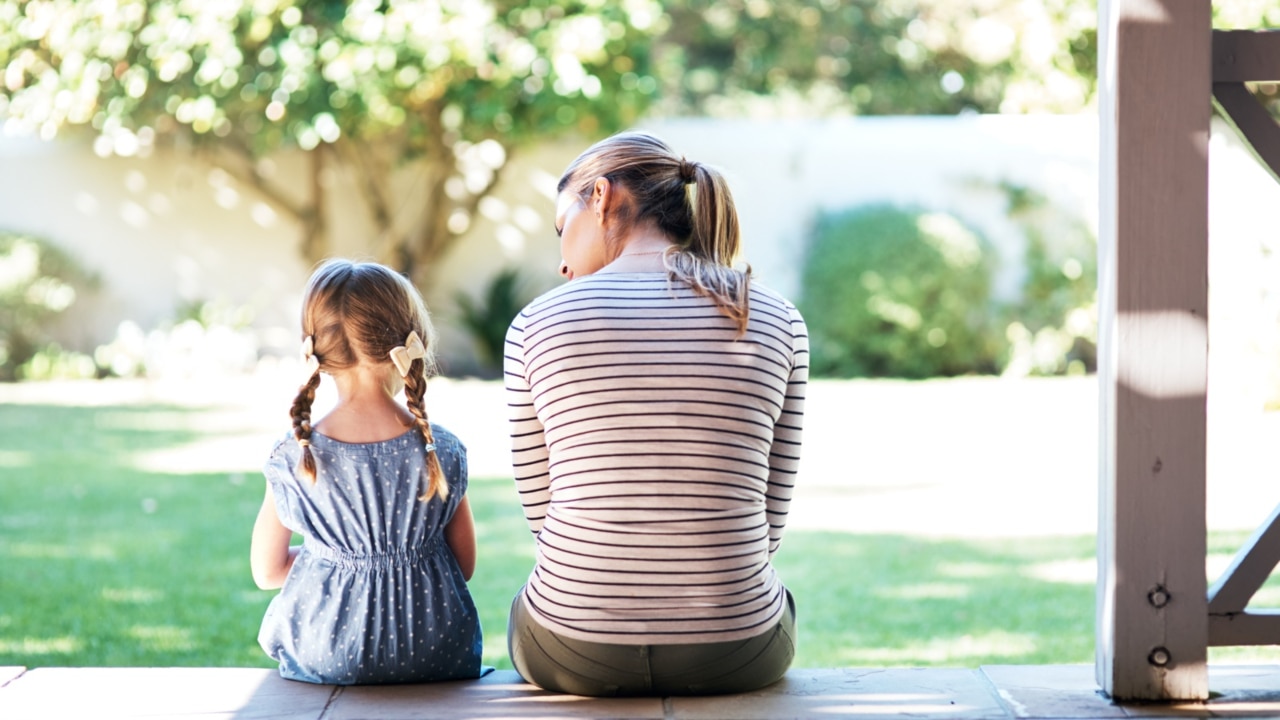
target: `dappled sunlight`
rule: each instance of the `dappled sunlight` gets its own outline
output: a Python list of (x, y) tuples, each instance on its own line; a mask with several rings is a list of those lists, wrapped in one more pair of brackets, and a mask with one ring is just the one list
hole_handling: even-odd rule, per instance
[(932, 665), (945, 664), (967, 666), (989, 661), (993, 658), (1018, 658), (1035, 653), (1038, 640), (1032, 635), (1025, 633), (1013, 633), (1001, 630), (992, 630), (984, 633), (945, 638), (934, 638), (915, 642), (899, 647), (854, 647), (841, 649), (838, 654), (841, 664), (853, 666), (908, 665), (928, 664)]
[(0, 656), (38, 656), (47, 663), (52, 659), (48, 656), (69, 656), (78, 652), (82, 644), (80, 640), (73, 636), (64, 636), (49, 638), (38, 638), (26, 637), (19, 639), (10, 639), (0, 638)]
[(32, 457), (29, 452), (12, 450), (0, 450), (0, 468), (20, 468), (32, 464)]
[(162, 625), (157, 626), (149, 625), (134, 625), (128, 629), (127, 635), (136, 640), (148, 649), (158, 651), (189, 651), (196, 646), (191, 628)]
[(148, 473), (179, 475), (217, 473), (242, 473), (259, 471), (271, 447), (271, 439), (254, 434), (240, 437), (207, 438), (171, 447), (134, 453), (128, 460), (129, 466)]
[(112, 547), (99, 543), (77, 544), (60, 544), (20, 541), (11, 543), (0, 543), (0, 555), (12, 558), (54, 560), (85, 559), (112, 561), (118, 558)]
[(1047, 582), (1088, 585), (1093, 586), (1097, 580), (1097, 566), (1096, 558), (1086, 559), (1067, 559), (1033, 564), (1022, 572), (1028, 577)]
[(972, 562), (944, 562), (935, 565), (935, 573), (945, 577), (975, 579), (990, 578), (1005, 574), (1010, 570), (1004, 564)]
[(146, 588), (102, 588), (101, 597), (108, 602), (136, 604), (149, 604), (159, 601), (164, 597), (164, 593), (158, 590)]
[(145, 472), (181, 475), (197, 473), (248, 472), (259, 470), (274, 441), (284, 434), (284, 422), (270, 422), (275, 418), (250, 405), (239, 407), (210, 409), (194, 412), (188, 409), (151, 410), (146, 412), (117, 410), (99, 412), (94, 418), (94, 426), (102, 430), (153, 433), (183, 433), (194, 438), (134, 452), (127, 456), (129, 466)]
[(878, 588), (874, 594), (878, 597), (888, 599), (909, 600), (932, 599), (956, 599), (965, 598), (971, 595), (972, 590), (970, 586), (957, 583), (949, 583), (933, 582), (882, 588)]

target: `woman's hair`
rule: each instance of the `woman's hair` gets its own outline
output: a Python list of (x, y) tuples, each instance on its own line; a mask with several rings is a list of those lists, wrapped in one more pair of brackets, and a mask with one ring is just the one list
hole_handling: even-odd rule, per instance
[[(433, 371), (434, 329), (421, 296), (405, 277), (380, 264), (333, 259), (323, 262), (312, 275), (304, 292), (302, 308), (302, 335), (312, 339), (313, 354), (318, 361), (318, 367), (299, 390), (291, 409), (294, 435), (302, 449), (302, 473), (315, 483), (317, 466), (309, 445), (312, 432), (310, 411), (320, 379), (319, 370), (348, 370), (362, 362), (392, 365), (390, 354), (393, 349), (405, 345), (410, 333), (418, 333), (426, 352), (426, 357), (413, 359), (404, 380), (406, 400), (424, 442), (429, 448), (435, 443), (423, 401), (429, 372)], [(444, 498), (448, 491), (436, 452), (429, 450), (426, 457), (428, 479), (423, 501), (437, 494)]]
[(656, 137), (642, 132), (625, 132), (606, 138), (587, 149), (567, 167), (557, 186), (557, 192), (573, 192), (586, 201), (597, 178), (605, 177), (623, 190), (614, 196), (612, 220), (605, 237), (607, 257), (616, 257), (621, 250), (619, 239), (634, 228), (650, 223), (675, 241), (677, 249), (663, 256), (669, 278), (684, 280), (697, 292), (712, 299), (723, 313), (736, 322), (740, 336), (747, 327), (750, 268), (740, 272), (732, 267), (739, 250), (740, 236), (737, 214), (728, 185), (720, 172), (699, 162), (689, 162)]

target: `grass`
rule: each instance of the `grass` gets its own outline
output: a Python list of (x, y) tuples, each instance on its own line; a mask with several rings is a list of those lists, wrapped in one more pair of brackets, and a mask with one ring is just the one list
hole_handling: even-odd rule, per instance
[[(257, 629), (271, 594), (254, 588), (247, 567), (248, 537), (262, 494), (262, 477), (254, 473), (171, 474), (140, 469), (136, 454), (196, 440), (198, 408), (129, 405), (79, 408), (48, 405), (0, 405), (0, 665), (56, 666), (271, 666), (256, 644)], [(864, 535), (790, 528), (777, 560), (778, 570), (797, 598), (800, 642), (796, 666), (974, 666), (993, 663), (1092, 663), (1094, 601), (1092, 536), (1006, 540), (932, 540), (905, 535)], [(508, 605), (532, 566), (533, 546), (508, 479), (475, 478), (470, 493), (480, 540), (478, 571), (472, 585), (486, 635), (484, 662), (506, 668), (505, 629)], [(1244, 534), (1214, 533), (1210, 550), (1230, 555)], [(1215, 658), (1255, 657), (1256, 650), (1215, 650)], [(1280, 605), (1280, 589), (1271, 583), (1269, 605)]]

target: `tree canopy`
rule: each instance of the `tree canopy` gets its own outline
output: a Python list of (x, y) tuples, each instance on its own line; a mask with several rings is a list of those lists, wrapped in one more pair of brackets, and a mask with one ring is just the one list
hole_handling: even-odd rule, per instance
[[(1019, 0), (820, 0), (816, 2), (770, 2), (766, 0), (531, 0), (20, 0), (0, 4), (0, 115), (8, 132), (30, 132), (48, 140), (71, 127), (91, 128), (99, 155), (132, 155), (180, 137), (301, 222), (303, 256), (312, 261), (327, 254), (324, 169), (338, 163), (354, 173), (378, 236), (370, 252), (420, 278), (466, 229), (481, 200), (491, 191), (509, 157), (526, 143), (571, 131), (591, 140), (629, 126), (644, 114), (843, 113), (918, 113), (1072, 111), (1087, 106), (1093, 96), (1096, 16), (1091, 1), (1066, 0), (1026, 3)], [(309, 156), (312, 181), (303, 198), (278, 186), (259, 160), (289, 146)], [(396, 202), (389, 184), (392, 169), (417, 162), (428, 179), (413, 203)]]

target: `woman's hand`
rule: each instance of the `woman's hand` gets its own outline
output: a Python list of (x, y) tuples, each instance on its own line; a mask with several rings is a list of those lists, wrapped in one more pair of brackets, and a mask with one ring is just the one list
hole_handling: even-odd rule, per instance
[(280, 522), (270, 487), (268, 487), (253, 529), (250, 556), (252, 575), (258, 587), (265, 590), (276, 589), (282, 587), (297, 556), (298, 548), (290, 547), (292, 532)]

